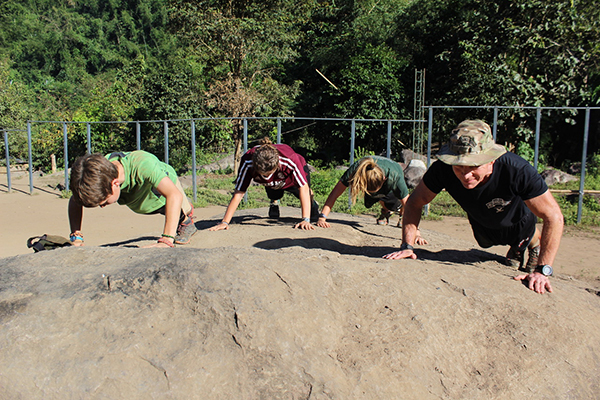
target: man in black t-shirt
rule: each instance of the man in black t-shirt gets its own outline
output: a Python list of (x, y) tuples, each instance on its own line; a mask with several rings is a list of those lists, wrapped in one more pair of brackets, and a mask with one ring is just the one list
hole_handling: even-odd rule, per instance
[[(466, 212), (476, 240), (484, 248), (496, 245), (511, 245), (506, 262), (528, 273), (517, 276), (515, 280), (526, 280), (530, 289), (540, 293), (552, 290), (548, 277), (552, 274), (552, 264), (559, 246), (563, 225), (563, 217), (559, 207), (542, 178), (528, 162), (515, 154), (507, 152), (503, 146), (494, 143), (489, 125), (479, 120), (462, 121), (452, 133), (450, 140), (438, 153), (438, 161), (433, 163), (407, 201), (403, 219), (403, 242), (399, 251), (383, 256), (388, 259), (416, 258), (413, 248), (423, 206), (431, 202), (442, 189), (446, 190)], [(543, 228), (541, 234), (536, 227), (537, 217), (543, 219)], [(524, 264), (524, 252), (528, 249), (528, 262)]]

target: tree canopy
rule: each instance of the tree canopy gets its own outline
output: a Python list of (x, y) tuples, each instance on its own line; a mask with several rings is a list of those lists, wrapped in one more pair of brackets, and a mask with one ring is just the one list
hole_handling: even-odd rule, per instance
[[(384, 119), (411, 119), (414, 112), (414, 69), (426, 69), (426, 103), (431, 105), (594, 106), (600, 103), (600, 9), (593, 0), (502, 0), (494, 2), (479, 0), (227, 0), (4, 0), (0, 5), (0, 123), (3, 128), (24, 128), (26, 120), (122, 121), (178, 119), (207, 117), (291, 116)], [(341, 144), (347, 141), (348, 126), (339, 122), (306, 124), (296, 121), (284, 139), (310, 155), (326, 151), (326, 157), (344, 158)], [(542, 145), (549, 162), (578, 157), (576, 127), (581, 132), (582, 114), (570, 111), (544, 113), (545, 138)], [(504, 143), (531, 145), (535, 114), (514, 108), (501, 110), (499, 137)], [(240, 153), (241, 123), (234, 120), (229, 123), (208, 124), (198, 131), (198, 148), (233, 143)], [(97, 151), (132, 146), (132, 125), (97, 126), (93, 132)], [(176, 151), (189, 145), (189, 126), (174, 123), (169, 132), (178, 168), (189, 162), (187, 152)], [(357, 125), (357, 144), (376, 151), (382, 150), (382, 126)], [(436, 128), (440, 138), (463, 117), (482, 117), (471, 110), (445, 110)], [(162, 145), (159, 125), (141, 133), (149, 149), (157, 151)], [(68, 128), (75, 154), (85, 148), (83, 129)], [(260, 120), (253, 129), (255, 137), (272, 134), (274, 124)], [(61, 154), (61, 144), (48, 139), (38, 157), (51, 153)], [(591, 142), (593, 152), (600, 146), (596, 134)], [(57, 128), (50, 127), (44, 133), (56, 138)], [(598, 133), (598, 117), (594, 114), (592, 127)], [(15, 138), (14, 150), (20, 149)]]

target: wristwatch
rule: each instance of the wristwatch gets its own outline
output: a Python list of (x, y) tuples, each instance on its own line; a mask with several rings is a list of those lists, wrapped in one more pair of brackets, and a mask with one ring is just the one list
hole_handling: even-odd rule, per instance
[(402, 243), (400, 247), (400, 251), (409, 250), (414, 250), (414, 247), (405, 242), (403, 243)]
[(546, 276), (550, 276), (553, 275), (553, 269), (551, 265), (546, 264), (544, 265), (538, 265), (535, 270), (537, 272), (539, 272)]

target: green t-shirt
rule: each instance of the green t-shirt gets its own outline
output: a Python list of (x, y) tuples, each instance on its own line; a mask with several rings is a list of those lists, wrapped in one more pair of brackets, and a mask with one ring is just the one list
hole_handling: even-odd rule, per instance
[[(381, 189), (374, 194), (373, 198), (383, 197), (392, 191), (398, 199), (402, 199), (409, 194), (408, 188), (404, 179), (403, 171), (400, 164), (385, 157), (377, 156), (368, 156), (372, 158), (384, 173), (387, 179), (384, 183)], [(350, 186), (349, 181), (353, 176), (357, 169), (361, 159), (351, 165), (343, 175), (340, 180), (345, 186)]]
[(169, 177), (176, 184), (177, 177), (175, 170), (169, 165), (161, 161), (153, 154), (143, 151), (133, 151), (124, 153), (118, 152), (108, 154), (104, 157), (111, 161), (118, 161), (123, 165), (125, 179), (121, 186), (121, 193), (117, 203), (128, 206), (133, 211), (140, 214), (149, 214), (163, 207), (166, 203), (166, 199), (158, 192), (157, 188), (161, 180), (165, 177)]

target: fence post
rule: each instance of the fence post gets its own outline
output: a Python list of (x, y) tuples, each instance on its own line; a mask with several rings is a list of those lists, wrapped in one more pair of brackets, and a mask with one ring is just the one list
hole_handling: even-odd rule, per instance
[(33, 176), (32, 157), (32, 153), (31, 126), (31, 122), (27, 120), (27, 126), (28, 148), (28, 155), (29, 173), (29, 177), (30, 195), (33, 194)]
[(64, 149), (64, 153), (65, 185), (65, 190), (69, 190), (69, 186), (68, 169), (69, 165), (68, 160), (68, 141), (67, 126), (66, 122), (63, 122), (63, 133)]
[(243, 120), (243, 138), (244, 154), (248, 149), (248, 121), (245, 117)]
[(281, 118), (278, 117), (277, 120), (277, 144), (280, 144), (281, 142), (281, 137), (282, 125)]
[(537, 171), (538, 167), (539, 149), (540, 134), (541, 118), (541, 108), (537, 107), (539, 108), (536, 108), (536, 121), (535, 140), (534, 161), (534, 167)]
[(427, 156), (427, 167), (428, 169), (431, 164), (431, 154), (432, 134), (433, 110), (432, 106), (429, 108), (428, 123), (428, 135)]
[[(248, 126), (247, 119), (244, 118), (243, 121), (243, 151), (244, 155), (247, 152), (248, 148)], [(248, 203), (248, 192), (246, 191), (243, 198), (244, 203)], [(238, 167), (238, 171), (239, 173), (239, 169)]]
[(92, 153), (91, 138), (91, 127), (89, 122), (86, 122), (86, 129), (87, 147), (87, 153), (90, 154)]
[(169, 132), (168, 123), (167, 121), (163, 121), (164, 125), (164, 159), (166, 164), (169, 164), (169, 138)]
[(5, 130), (3, 132), (5, 147), (6, 167), (7, 175), (7, 179), (8, 191), (10, 194), (11, 190), (11, 179), (10, 168), (9, 151), (8, 132)]
[(493, 136), (494, 142), (496, 142), (497, 134), (498, 115), (498, 107), (496, 106), (494, 106), (493, 121)]
[[(351, 141), (350, 154), (349, 159), (350, 159), (349, 163), (351, 166), (354, 162), (355, 139), (355, 135), (356, 125), (355, 119), (351, 119)], [(352, 195), (350, 189), (348, 192), (349, 197), (348, 198), (348, 208), (351, 209), (352, 205)]]
[(389, 119), (387, 122), (387, 143), (386, 152), (387, 158), (391, 158), (391, 145), (392, 127), (392, 123)]
[(139, 121), (137, 122), (136, 123), (136, 138), (137, 150), (141, 150), (141, 136), (140, 125)]
[(196, 202), (197, 200), (197, 187), (196, 164), (196, 149), (195, 126), (195, 121), (191, 119), (191, 129), (192, 163), (192, 174), (193, 196), (193, 201)]
[[(427, 155), (427, 168), (429, 168), (431, 164), (431, 154), (432, 134), (433, 112), (433, 107), (429, 107), (428, 120), (428, 132)], [(428, 217), (429, 211), (429, 204), (424, 205), (424, 215)]]
[(586, 109), (585, 122), (583, 144), (580, 183), (578, 204), (577, 223), (578, 224), (581, 222), (584, 191), (585, 175), (587, 153), (588, 139), (589, 135), (590, 119), (590, 109), (588, 106)]

